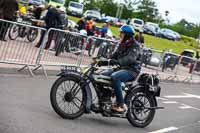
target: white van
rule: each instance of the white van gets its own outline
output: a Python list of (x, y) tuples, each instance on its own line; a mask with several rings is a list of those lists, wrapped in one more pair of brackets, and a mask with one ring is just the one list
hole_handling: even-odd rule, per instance
[(143, 29), (144, 23), (145, 22), (141, 19), (133, 18), (135, 19), (132, 19), (130, 24), (131, 24), (136, 31), (144, 30)]
[(84, 5), (80, 3), (76, 2), (70, 1), (68, 7), (68, 12), (67, 13), (71, 15), (78, 16), (82, 16), (84, 7)]

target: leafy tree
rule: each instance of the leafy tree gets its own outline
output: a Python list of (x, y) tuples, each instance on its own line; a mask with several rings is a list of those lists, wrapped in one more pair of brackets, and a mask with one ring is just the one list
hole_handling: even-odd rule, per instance
[(142, 0), (141, 4), (139, 5), (137, 9), (138, 11), (139, 12), (135, 13), (135, 17), (136, 16), (139, 18), (143, 19), (145, 21), (155, 21), (156, 16), (160, 15), (159, 14), (159, 12), (157, 8), (156, 3), (152, 0)]

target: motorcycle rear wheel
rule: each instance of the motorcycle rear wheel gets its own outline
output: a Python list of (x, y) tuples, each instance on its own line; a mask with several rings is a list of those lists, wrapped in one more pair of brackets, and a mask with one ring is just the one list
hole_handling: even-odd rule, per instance
[[(126, 116), (129, 122), (134, 126), (139, 128), (143, 128), (149, 125), (152, 121), (154, 117), (155, 113), (155, 109), (147, 109), (150, 107), (155, 107), (156, 105), (154, 98), (153, 98), (145, 93), (143, 88), (137, 88), (133, 90), (127, 95), (126, 100), (125, 100), (128, 107), (128, 111)], [(147, 117), (139, 117), (147, 113), (147, 112), (149, 113), (145, 116)]]
[[(86, 96), (86, 92), (81, 88), (79, 83), (80, 81), (78, 78), (71, 75), (71, 76), (64, 77), (60, 77), (60, 78), (56, 80), (51, 89), (50, 98), (51, 104), (55, 112), (60, 116), (65, 119), (75, 119), (81, 116), (85, 111)], [(60, 96), (60, 100), (59, 98)], [(66, 84), (67, 83), (69, 84)]]
[(38, 34), (38, 29), (30, 28), (27, 35), (27, 38), (29, 42), (32, 42), (37, 38)]

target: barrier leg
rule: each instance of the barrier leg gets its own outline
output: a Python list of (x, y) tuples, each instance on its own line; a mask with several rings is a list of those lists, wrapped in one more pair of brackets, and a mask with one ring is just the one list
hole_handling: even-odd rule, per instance
[(19, 69), (18, 71), (21, 71), (25, 69), (26, 68), (28, 68), (28, 70), (31, 76), (33, 77), (34, 75), (29, 65), (25, 65), (25, 66)]
[(32, 71), (36, 71), (41, 67), (43, 66), (41, 65), (39, 65), (39, 66), (33, 69)]
[(44, 66), (45, 65), (41, 65), (43, 71), (46, 78), (48, 78), (47, 72)]

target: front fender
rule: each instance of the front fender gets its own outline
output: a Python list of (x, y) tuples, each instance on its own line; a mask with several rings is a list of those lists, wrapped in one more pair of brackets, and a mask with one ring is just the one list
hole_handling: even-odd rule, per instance
[(80, 80), (82, 80), (80, 81), (84, 83), (83, 84), (85, 83), (86, 85), (83, 86), (84, 89), (86, 93), (86, 104), (85, 113), (90, 113), (92, 104), (92, 95), (91, 88), (88, 86), (90, 85), (85, 82), (87, 81), (83, 78), (82, 78), (80, 73), (75, 71), (63, 71), (65, 70), (61, 71), (61, 73), (60, 73), (56, 76), (60, 76), (64, 77), (69, 76), (74, 77)]

